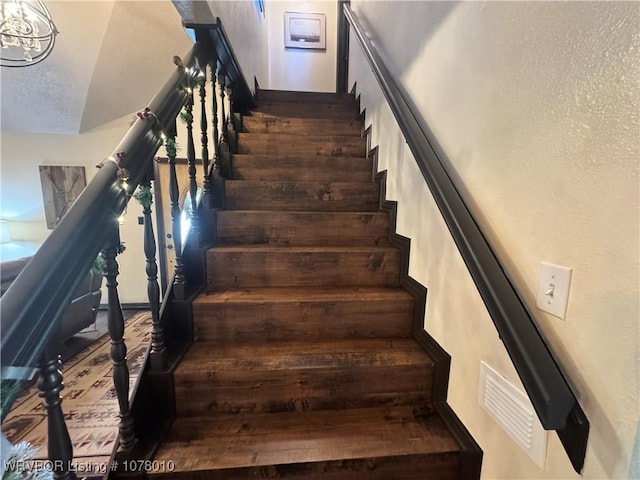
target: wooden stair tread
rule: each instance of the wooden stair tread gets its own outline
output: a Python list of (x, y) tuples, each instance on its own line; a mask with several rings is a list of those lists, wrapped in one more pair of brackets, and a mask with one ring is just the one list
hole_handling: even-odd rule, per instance
[(225, 182), (225, 208), (231, 210), (327, 211), (335, 212), (344, 211), (358, 212), (369, 211), (379, 211), (380, 199), (380, 185), (375, 182), (366, 183), (358, 182), (296, 182), (275, 180), (271, 181), (247, 180), (233, 180)]
[(412, 408), (407, 406), (389, 408), (371, 408), (325, 411), (227, 415), (208, 418), (202, 417), (182, 418), (175, 422), (170, 438), (160, 449), (155, 458), (156, 461), (173, 460), (177, 471), (211, 470), (338, 460), (391, 456), (428, 455), (457, 453), (460, 449), (437, 416), (416, 417)]
[(342, 103), (330, 102), (325, 102), (321, 101), (312, 103), (304, 102), (293, 102), (276, 99), (263, 99), (259, 100), (256, 108), (250, 111), (261, 111), (266, 108), (276, 107), (281, 108), (289, 108), (295, 111), (300, 110), (318, 111), (319, 110), (356, 110), (356, 103), (354, 102)]
[(302, 341), (296, 340), (230, 344), (198, 342), (191, 348), (175, 372), (176, 409), (179, 416), (212, 416), (231, 413), (268, 413), (407, 405), (423, 407), (430, 401), (434, 362), (411, 338), (384, 338), (324, 339), (316, 341)]
[(305, 135), (289, 133), (262, 133), (240, 132), (238, 133), (239, 141), (241, 142), (245, 139), (254, 139), (267, 140), (275, 142), (283, 142), (283, 143), (296, 141), (297, 142), (303, 141), (304, 144), (320, 141), (327, 142), (363, 142), (367, 140), (360, 135), (340, 134), (338, 131), (331, 134), (303, 134)]
[(209, 344), (202, 342), (194, 344), (176, 371), (176, 375), (195, 374), (229, 369), (268, 370), (322, 369), (335, 367), (382, 366), (398, 366), (403, 365), (432, 366), (432, 362), (427, 355), (413, 339), (395, 338), (376, 338), (372, 339), (337, 339), (314, 342), (272, 342), (259, 345), (239, 345), (217, 346), (213, 348)]
[(209, 248), (209, 252), (224, 253), (268, 253), (272, 252), (287, 253), (377, 253), (383, 251), (397, 252), (396, 247), (383, 245), (379, 246), (292, 246), (288, 245), (284, 246), (272, 245), (217, 245)]
[(293, 245), (389, 245), (389, 216), (382, 212), (315, 212), (260, 210), (222, 210), (217, 213), (217, 241), (219, 245), (244, 244)]
[(358, 137), (362, 137), (362, 127), (360, 119), (356, 118), (340, 119), (319, 119), (309, 118), (279, 117), (264, 115), (254, 117), (248, 116), (244, 117), (242, 122), (243, 132), (254, 133), (279, 133), (300, 134), (333, 135), (337, 134)]
[(413, 298), (404, 290), (399, 288), (367, 287), (345, 287), (341, 288), (327, 287), (318, 287), (311, 289), (303, 287), (271, 288), (258, 288), (232, 289), (215, 292), (203, 292), (195, 298), (194, 305), (213, 305), (232, 302), (237, 303), (266, 303), (270, 302), (291, 303), (304, 303), (328, 301), (334, 302), (355, 300), (368, 302), (385, 301), (409, 301)]
[(304, 286), (310, 287), (333, 286), (376, 286), (395, 287), (399, 286), (399, 252), (395, 247), (379, 246), (293, 246), (269, 245), (226, 245), (210, 247), (206, 253), (207, 265), (207, 290), (223, 290), (231, 288)]
[(308, 154), (338, 156), (366, 156), (366, 141), (364, 137), (349, 135), (321, 135), (278, 133), (243, 133), (238, 133), (238, 153), (279, 154), (301, 155)]
[(302, 108), (296, 108), (299, 104), (291, 103), (289, 104), (283, 103), (277, 104), (262, 104), (258, 107), (250, 112), (251, 116), (258, 118), (262, 118), (266, 117), (273, 118), (298, 118), (321, 119), (354, 120), (359, 120), (359, 113), (355, 107), (348, 108), (338, 105), (339, 108), (331, 108), (333, 105), (328, 105), (329, 108), (314, 109)]
[[(333, 186), (343, 188), (352, 186), (359, 189), (363, 188), (363, 184), (356, 182), (333, 182), (311, 181), (301, 182), (297, 181), (261, 180), (227, 180), (226, 184), (237, 187), (245, 185), (256, 186), (278, 185), (282, 188), (290, 188), (297, 187), (301, 189), (310, 188), (315, 188), (318, 186)], [(370, 184), (371, 188), (377, 188), (378, 183), (371, 181)]]
[(234, 154), (232, 158), (233, 172), (233, 179), (265, 181), (278, 180), (296, 182), (351, 182), (368, 183), (372, 182), (372, 160), (362, 156), (358, 157), (317, 155), (278, 155), (256, 154)]
[(371, 159), (364, 157), (357, 156), (317, 155), (290, 155), (268, 154), (263, 153), (257, 154), (251, 154), (233, 153), (232, 157), (234, 161), (241, 160), (253, 160), (258, 162), (271, 163), (277, 163), (278, 167), (283, 166), (304, 167), (316, 165), (319, 163), (329, 162), (331, 164), (322, 166), (329, 168), (338, 165), (346, 164), (361, 165), (370, 171), (371, 167)]
[[(331, 287), (296, 287), (231, 289), (198, 294), (193, 303), (195, 336), (198, 342), (222, 344), (280, 342), (289, 340), (316, 341), (339, 338), (411, 338), (413, 299), (405, 290), (398, 288), (364, 287), (360, 288), (350, 286), (341, 288)], [(332, 319), (331, 328), (327, 328), (327, 318)]]

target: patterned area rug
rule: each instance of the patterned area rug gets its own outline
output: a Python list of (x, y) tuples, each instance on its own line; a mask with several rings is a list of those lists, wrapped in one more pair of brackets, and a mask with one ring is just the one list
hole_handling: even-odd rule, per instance
[[(107, 466), (117, 439), (119, 410), (112, 379), (112, 367), (110, 355), (110, 339), (107, 333), (69, 360), (61, 369), (64, 380), (63, 400), (62, 405), (68, 430), (73, 444), (74, 454), (74, 465), (80, 475), (101, 475), (108, 472)], [(47, 459), (47, 422), (45, 408), (35, 385), (17, 399), (10, 413), (2, 424), (2, 431), (11, 443), (26, 441), (39, 448), (37, 459)], [(152, 325), (150, 312), (140, 312), (133, 316), (126, 322), (125, 341), (128, 350), (127, 361), (130, 373), (130, 391), (132, 390), (142, 366), (150, 341)]]

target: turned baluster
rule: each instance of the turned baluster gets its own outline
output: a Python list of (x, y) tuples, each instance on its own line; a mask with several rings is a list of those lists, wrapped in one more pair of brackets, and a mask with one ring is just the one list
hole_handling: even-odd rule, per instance
[(212, 192), (211, 188), (209, 166), (208, 136), (207, 131), (208, 127), (206, 103), (206, 63), (203, 63), (201, 81), (199, 90), (201, 107), (201, 119), (200, 123), (201, 131), (201, 152), (203, 171), (203, 195), (206, 206), (209, 206), (211, 202), (211, 196)]
[(229, 149), (231, 153), (237, 153), (237, 148), (238, 138), (236, 125), (236, 121), (234, 109), (235, 89), (233, 85), (230, 85), (228, 89), (228, 102), (229, 110), (227, 124), (227, 140), (229, 145)]
[(186, 298), (186, 280), (183, 260), (182, 255), (182, 244), (181, 225), (179, 199), (179, 188), (176, 170), (176, 157), (177, 151), (175, 138), (176, 132), (175, 121), (167, 133), (167, 138), (165, 141), (165, 147), (169, 163), (169, 193), (171, 208), (173, 247), (175, 255), (174, 292), (177, 299), (182, 300)]
[(193, 110), (194, 100), (193, 91), (191, 90), (189, 97), (185, 106), (185, 111), (183, 115), (187, 128), (187, 156), (189, 183), (189, 193), (191, 205), (190, 216), (191, 224), (190, 233), (198, 244), (200, 236), (199, 221), (197, 198), (196, 164), (195, 151), (195, 146), (193, 134)]
[(163, 329), (160, 323), (160, 290), (157, 278), (158, 269), (156, 259), (156, 249), (155, 236), (153, 228), (152, 213), (151, 207), (153, 200), (150, 180), (147, 176), (141, 183), (138, 191), (134, 196), (143, 208), (144, 224), (144, 250), (146, 259), (147, 289), (152, 319), (152, 332), (150, 356), (152, 369), (158, 371), (164, 370), (166, 366), (167, 351), (165, 346)]
[(221, 66), (218, 77), (220, 84), (221, 110), (221, 119), (222, 127), (221, 140), (221, 144), (225, 144), (228, 142), (227, 133), (227, 121), (225, 101), (226, 91), (226, 70), (224, 66)]
[(113, 381), (120, 410), (119, 415), (120, 419), (119, 426), (119, 450), (127, 451), (131, 449), (135, 442), (134, 422), (129, 403), (129, 370), (126, 362), (127, 350), (124, 340), (124, 318), (119, 298), (117, 277), (119, 273), (119, 267), (115, 257), (123, 251), (119, 234), (119, 227), (116, 223), (106, 247), (101, 251), (105, 261), (104, 272), (108, 296), (108, 328), (111, 341), (111, 356), (113, 367)]
[(220, 176), (220, 159), (219, 130), (218, 126), (219, 122), (218, 118), (217, 83), (217, 64), (218, 66), (217, 57), (211, 61), (211, 74), (212, 76), (211, 80), (212, 100), (212, 108), (213, 138), (214, 153), (213, 168), (213, 176), (215, 177)]
[(218, 76), (220, 91), (221, 127), (220, 144), (219, 146), (222, 169), (223, 169), (222, 175), (228, 178), (232, 177), (231, 156), (228, 133), (228, 123), (226, 111), (226, 71), (223, 65), (221, 65)]
[(59, 369), (61, 363), (58, 356), (45, 353), (40, 363), (40, 376), (38, 382), (39, 395), (43, 398), (48, 418), (48, 458), (51, 462), (55, 480), (73, 480), (77, 478), (71, 467), (73, 456), (73, 448), (66, 424), (61, 406), (62, 401), (60, 393), (64, 387), (62, 374)]

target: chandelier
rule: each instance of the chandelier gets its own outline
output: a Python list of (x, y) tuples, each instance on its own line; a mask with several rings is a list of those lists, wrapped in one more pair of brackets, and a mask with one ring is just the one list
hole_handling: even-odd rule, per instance
[(52, 50), (55, 42), (55, 37), (58, 32), (44, 3), (40, 0), (0, 0), (0, 66), (11, 67), (20, 67), (32, 65), (40, 62), (46, 58)]

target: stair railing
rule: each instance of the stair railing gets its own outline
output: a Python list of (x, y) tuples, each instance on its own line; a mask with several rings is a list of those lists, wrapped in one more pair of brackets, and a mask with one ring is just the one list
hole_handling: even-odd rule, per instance
[[(101, 251), (108, 295), (108, 318), (114, 386), (119, 405), (118, 451), (129, 451), (136, 442), (135, 421), (129, 399), (129, 373), (126, 361), (127, 350), (124, 338), (125, 326), (118, 291), (119, 266), (116, 258), (123, 250), (119, 233), (119, 219), (133, 195), (142, 206), (144, 218), (144, 246), (149, 303), (152, 319), (151, 346), (146, 368), (159, 372), (168, 368), (168, 351), (173, 339), (163, 314), (168, 312), (167, 301), (186, 299), (203, 286), (191, 283), (185, 267), (183, 250), (185, 243), (201, 247), (206, 241), (198, 224), (199, 215), (209, 209), (208, 203), (196, 203), (196, 165), (192, 114), (195, 90), (200, 94), (201, 112), (202, 177), (205, 185), (211, 182), (221, 141), (216, 131), (209, 137), (205, 108), (207, 67), (211, 67), (214, 84), (222, 69), (235, 70), (235, 81), (244, 81), (238, 66), (225, 63), (236, 59), (229, 51), (230, 46), (220, 20), (214, 25), (198, 25), (196, 35), (206, 40), (197, 42), (185, 58), (173, 57), (177, 68), (146, 108), (137, 113), (130, 129), (111, 155), (101, 162), (97, 173), (0, 300), (1, 340), (1, 379), (3, 386), (11, 385), (10, 398), (2, 398), (2, 420), (6, 417), (25, 380), (29, 380), (37, 370), (40, 375), (38, 384), (48, 414), (48, 455), (56, 479), (74, 479), (72, 442), (65, 422), (60, 393), (64, 387), (59, 358), (56, 352), (56, 329), (72, 294)], [(151, 214), (153, 169), (153, 158), (164, 142), (170, 165), (169, 182), (174, 244), (176, 252), (175, 270), (161, 307), (157, 273), (155, 238)], [(176, 120), (182, 108), (187, 127), (189, 183), (192, 208), (192, 237), (181, 239), (179, 189), (175, 166), (176, 142)], [(235, 99), (239, 104), (252, 105), (253, 97), (246, 84), (238, 89), (249, 97)], [(208, 139), (213, 141), (214, 163), (208, 162)], [(211, 93), (214, 106), (219, 100), (214, 89)], [(209, 196), (221, 195), (210, 188)]]
[(342, 11), (372, 70), (445, 221), (490, 314), (498, 332), (526, 390), (543, 427), (548, 430), (556, 430), (575, 470), (579, 473), (583, 467), (589, 428), (589, 423), (552, 352), (517, 290), (510, 280), (486, 237), (464, 201), (435, 150), (429, 137), (422, 129), (415, 114), (385, 64), (360, 20), (349, 5), (345, 4)]

